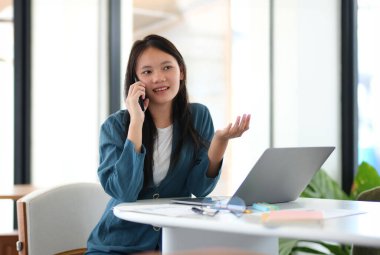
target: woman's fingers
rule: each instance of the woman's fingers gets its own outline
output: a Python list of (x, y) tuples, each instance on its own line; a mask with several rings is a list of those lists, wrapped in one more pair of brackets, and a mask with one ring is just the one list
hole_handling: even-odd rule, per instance
[(125, 100), (126, 107), (130, 112), (136, 112), (138, 115), (142, 108), (139, 103), (139, 99), (141, 96), (144, 101), (144, 109), (148, 109), (147, 108), (149, 101), (143, 99), (146, 99), (145, 92), (145, 86), (146, 85), (139, 81), (130, 86), (128, 92), (127, 97)]
[(250, 118), (250, 114), (244, 114), (239, 125), (239, 131), (241, 134), (248, 130), (249, 128)]
[(138, 97), (141, 96), (145, 99), (145, 85), (141, 82), (137, 82), (130, 86), (128, 93), (129, 97), (130, 95), (132, 96), (134, 95)]
[(138, 102), (138, 98), (141, 96), (144, 100), (145, 98), (145, 86), (144, 84), (140, 82), (135, 82), (137, 83), (132, 84), (129, 89), (128, 92), (127, 99), (125, 100), (130, 100), (133, 102)]
[(229, 129), (227, 131), (225, 135), (229, 138), (231, 138), (240, 137), (243, 133), (249, 129), (250, 119), (250, 114), (244, 114), (242, 117), (238, 116), (233, 126), (229, 125)]
[(250, 122), (251, 116), (252, 115), (248, 114), (245, 121), (244, 128), (245, 131), (249, 129)]

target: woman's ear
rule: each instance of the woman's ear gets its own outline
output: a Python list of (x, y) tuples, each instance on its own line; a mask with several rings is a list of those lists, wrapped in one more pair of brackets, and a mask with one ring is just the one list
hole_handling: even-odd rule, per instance
[(180, 80), (184, 80), (184, 75), (183, 68), (180, 68)]

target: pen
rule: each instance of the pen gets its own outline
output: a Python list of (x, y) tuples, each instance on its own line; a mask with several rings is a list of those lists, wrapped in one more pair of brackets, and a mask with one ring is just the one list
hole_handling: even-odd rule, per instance
[(192, 207), (192, 209), (191, 207), (192, 211), (198, 214), (204, 215), (202, 214), (204, 214), (204, 210), (200, 209), (196, 207)]
[(220, 211), (218, 210), (210, 212), (204, 210), (196, 207), (192, 207), (192, 209), (191, 207), (192, 211), (196, 213), (201, 215), (214, 216)]

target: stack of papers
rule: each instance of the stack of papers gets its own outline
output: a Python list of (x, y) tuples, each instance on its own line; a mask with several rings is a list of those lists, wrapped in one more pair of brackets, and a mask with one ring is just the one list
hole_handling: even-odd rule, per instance
[(166, 216), (180, 217), (183, 216), (194, 215), (194, 212), (192, 211), (190, 206), (175, 204), (161, 204), (157, 205), (152, 204), (154, 205), (143, 205), (129, 206), (131, 205), (118, 207), (118, 210), (126, 212), (137, 212), (142, 213), (159, 215)]
[[(279, 223), (294, 222), (321, 221), (321, 220), (348, 216), (357, 214), (366, 213), (363, 211), (343, 209), (330, 209), (326, 210), (312, 209), (287, 209), (285, 210), (276, 210), (264, 212), (253, 211), (252, 215), (256, 215), (260, 217), (263, 223)], [(192, 207), (187, 205), (168, 203), (170, 204), (153, 204), (133, 205), (120, 206), (116, 209), (123, 212), (136, 212), (141, 213), (158, 215), (176, 217), (183, 217), (192, 215), (196, 214), (192, 211)]]

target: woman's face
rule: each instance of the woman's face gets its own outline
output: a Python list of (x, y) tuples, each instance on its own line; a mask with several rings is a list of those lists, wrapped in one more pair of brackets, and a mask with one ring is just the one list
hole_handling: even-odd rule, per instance
[(146, 88), (146, 97), (148, 97), (150, 101), (149, 106), (171, 103), (174, 98), (177, 94), (179, 90), (180, 82), (183, 78), (183, 74), (176, 60), (173, 56), (153, 47), (149, 47), (138, 57), (136, 67), (136, 72), (138, 80), (145, 84)]

